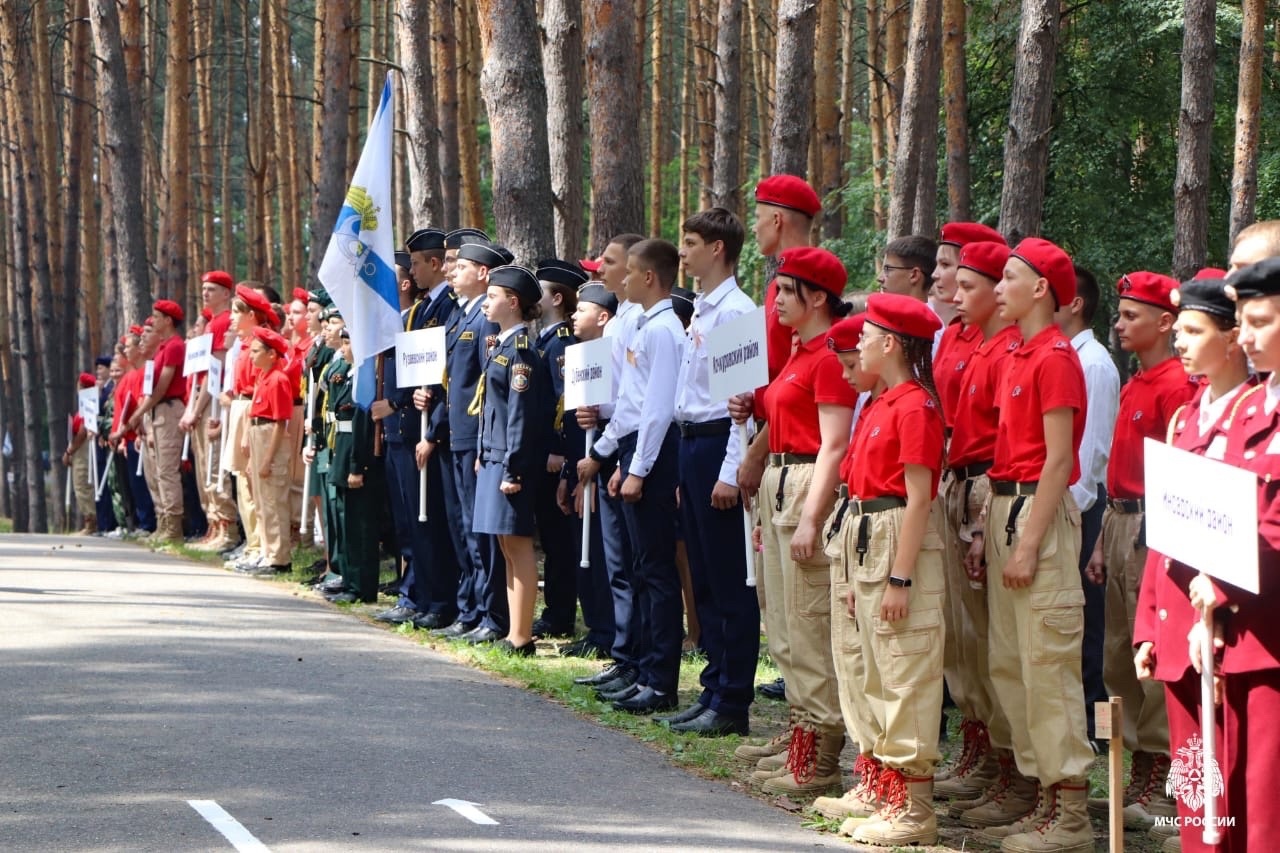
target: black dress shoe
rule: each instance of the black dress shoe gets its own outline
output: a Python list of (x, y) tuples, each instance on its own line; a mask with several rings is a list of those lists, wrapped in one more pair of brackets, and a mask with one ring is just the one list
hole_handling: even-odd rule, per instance
[(446, 620), (442, 614), (438, 613), (419, 613), (411, 620), (416, 629), (431, 629), (444, 628), (450, 624), (450, 620)]
[(785, 700), (785, 683), (783, 678), (780, 677), (771, 682), (764, 683), (757, 685), (756, 692), (763, 697), (780, 701)]
[(374, 615), (374, 620), (394, 624), (400, 624), (411, 621), (417, 614), (416, 609), (402, 606), (397, 606)]
[(598, 658), (607, 656), (608, 651), (585, 637), (560, 648), (558, 654), (563, 657)]
[(601, 671), (589, 676), (575, 677), (574, 684), (593, 686), (598, 686), (613, 680), (629, 668), (624, 665), (616, 663), (611, 663)]
[(675, 693), (667, 694), (660, 694), (652, 688), (646, 686), (630, 698), (621, 699), (614, 701), (612, 707), (617, 710), (635, 714), (650, 714), (655, 712), (673, 709), (677, 706), (677, 697)]
[(745, 715), (740, 717), (721, 714), (714, 710), (708, 708), (699, 717), (669, 726), (672, 732), (695, 734), (702, 736), (716, 737), (729, 734), (735, 734), (743, 736), (749, 734), (749, 721)]
[(478, 627), (462, 635), (459, 639), (472, 644), (483, 644), (495, 642), (503, 638), (503, 634), (493, 629), (484, 627)]
[(520, 646), (516, 646), (509, 640), (504, 638), (496, 643), (493, 647), (497, 650), (514, 656), (523, 657), (532, 657), (536, 656), (536, 642), (532, 640)]
[(532, 624), (532, 633), (535, 638), (567, 638), (573, 636), (572, 625), (567, 629), (557, 627), (543, 618), (539, 618)]
[(446, 627), (441, 629), (433, 630), (431, 634), (449, 639), (454, 639), (462, 636), (477, 628), (476, 624), (456, 621)]
[(323, 582), (319, 586), (321, 593), (329, 593), (340, 592), (344, 590), (346, 585), (345, 580), (339, 577), (339, 578)]
[(607, 702), (614, 702), (631, 698), (644, 690), (644, 687), (635, 682), (633, 682), (617, 690), (606, 692), (598, 692), (597, 695), (600, 700)]
[(667, 716), (654, 716), (653, 721), (661, 725), (669, 725), (690, 721), (700, 716), (710, 708), (699, 703), (695, 703), (688, 708), (676, 714)]
[(335, 603), (354, 603), (358, 600), (358, 596), (355, 593), (347, 591), (329, 596), (325, 596), (329, 601)]
[(619, 674), (617, 678), (594, 687), (597, 694), (603, 697), (609, 694), (616, 693), (627, 687), (632, 685), (638, 680), (638, 671), (629, 669)]

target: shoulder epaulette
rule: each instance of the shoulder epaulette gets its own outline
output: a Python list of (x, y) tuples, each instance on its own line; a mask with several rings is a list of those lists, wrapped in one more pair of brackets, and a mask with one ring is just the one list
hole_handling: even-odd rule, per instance
[(571, 336), (571, 332), (567, 326), (560, 326), (556, 331), (556, 336), (559, 338), (567, 338)]
[(457, 302), (458, 298), (456, 292), (451, 289), (447, 292), (448, 297), (453, 301)]
[(1233, 405), (1223, 424), (1224, 429), (1229, 428), (1234, 419), (1237, 412), (1242, 404), (1251, 396), (1264, 388), (1264, 384), (1258, 384), (1242, 393)]
[(530, 349), (530, 341), (528, 335), (522, 334), (517, 336), (514, 343), (514, 347), (517, 349)]

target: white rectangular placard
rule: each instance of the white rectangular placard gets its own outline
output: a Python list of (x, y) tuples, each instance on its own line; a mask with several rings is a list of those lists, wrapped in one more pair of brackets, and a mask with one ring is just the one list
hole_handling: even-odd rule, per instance
[(186, 340), (183, 376), (188, 377), (197, 373), (206, 372), (209, 368), (209, 363), (211, 359), (212, 345), (212, 333)]
[(396, 380), (399, 388), (416, 387), (435, 385), (442, 383), (446, 359), (445, 327), (439, 326), (409, 332), (397, 333), (395, 340)]
[(212, 396), (216, 396), (221, 393), (223, 368), (222, 364), (217, 358), (211, 358), (209, 362), (207, 378), (206, 380), (208, 393)]
[(564, 377), (565, 382), (564, 409), (569, 410), (582, 406), (595, 405), (611, 401), (614, 397), (612, 352), (613, 338), (601, 338), (568, 346), (565, 350)]
[(702, 345), (706, 348), (710, 366), (710, 389), (712, 400), (725, 400), (735, 395), (754, 390), (769, 384), (764, 308), (758, 309), (729, 321), (707, 333)]
[(1149, 547), (1204, 573), (1257, 594), (1259, 564), (1257, 510), (1257, 478), (1254, 473), (1169, 446), (1148, 438), (1144, 441), (1146, 503), (1145, 512), (1146, 540)]
[(85, 427), (90, 433), (97, 434), (98, 430), (99, 402), (99, 389), (95, 387), (84, 389), (78, 391), (78, 412), (84, 421)]
[(144, 376), (142, 392), (144, 396), (148, 396), (152, 394), (154, 388), (155, 368), (154, 360), (146, 360), (144, 367)]

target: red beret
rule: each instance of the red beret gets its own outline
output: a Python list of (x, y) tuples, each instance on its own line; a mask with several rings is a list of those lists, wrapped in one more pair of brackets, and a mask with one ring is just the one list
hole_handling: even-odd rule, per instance
[(942, 227), (940, 243), (963, 247), (971, 243), (982, 242), (992, 242), (1007, 246), (1005, 238), (995, 229), (983, 224), (974, 222), (949, 222)]
[(140, 336), (144, 330), (142, 325), (136, 324), (131, 324), (128, 331), (129, 335)]
[(91, 374), (83, 372), (79, 376), (79, 388), (86, 389), (96, 385), (96, 378)]
[(755, 195), (756, 202), (799, 211), (812, 218), (821, 211), (821, 204), (818, 195), (811, 185), (801, 178), (786, 174), (780, 174), (765, 178), (757, 184)]
[(792, 277), (813, 285), (837, 297), (842, 296), (847, 280), (847, 273), (841, 261), (832, 253), (824, 249), (813, 247), (798, 247), (785, 250), (781, 256), (777, 274)]
[(305, 288), (295, 287), (292, 292), (292, 298), (305, 304), (310, 300), (310, 293)]
[(153, 324), (153, 316), (149, 316), (145, 318), (142, 324), (143, 327), (142, 331), (145, 331), (146, 328), (150, 328)]
[(966, 244), (961, 247), (958, 266), (972, 270), (994, 281), (999, 281), (1003, 276), (1004, 267), (1010, 255), (1010, 250), (1004, 242), (979, 241)]
[(589, 273), (596, 273), (601, 269), (603, 265), (600, 261), (592, 259), (581, 259), (578, 263), (583, 270)]
[(276, 351), (281, 356), (285, 355), (288, 350), (289, 345), (285, 338), (277, 332), (273, 330), (262, 326), (254, 327), (253, 333), (256, 338), (263, 343)]
[(1177, 313), (1177, 309), (1171, 298), (1171, 293), (1178, 288), (1179, 283), (1171, 277), (1145, 271), (1140, 271), (1122, 275), (1117, 284), (1119, 299), (1128, 299), (1148, 304), (1171, 313)]
[(1220, 268), (1207, 267), (1201, 269), (1193, 276), (1193, 280), (1218, 280), (1225, 279), (1227, 275), (1227, 271)]
[(182, 307), (174, 301), (162, 299), (156, 301), (153, 305), (153, 311), (161, 313), (171, 318), (175, 323), (179, 323), (183, 322), (185, 316)]
[(827, 337), (827, 348), (838, 353), (845, 353), (857, 351), (867, 314), (863, 312), (840, 320), (830, 327)]
[(266, 321), (271, 327), (279, 327), (280, 319), (275, 313), (267, 297), (259, 291), (242, 284), (237, 284), (235, 291), (235, 296), (240, 299), (262, 319)]
[(213, 319), (213, 313), (211, 309), (207, 308), (201, 308), (200, 315), (207, 323)]
[(914, 338), (932, 340), (936, 333), (942, 326), (942, 322), (936, 313), (924, 302), (907, 295), (881, 292), (871, 294), (868, 298), (866, 321), (892, 332)]
[(211, 283), (225, 288), (229, 290), (233, 289), (234, 285), (234, 280), (230, 274), (221, 270), (213, 270), (204, 273), (201, 278), (201, 283)]
[(1074, 299), (1076, 294), (1076, 280), (1074, 267), (1070, 256), (1062, 249), (1053, 243), (1042, 238), (1029, 237), (1024, 239), (1012, 250), (1011, 255), (1029, 266), (1039, 276), (1047, 280), (1059, 306), (1066, 305)]

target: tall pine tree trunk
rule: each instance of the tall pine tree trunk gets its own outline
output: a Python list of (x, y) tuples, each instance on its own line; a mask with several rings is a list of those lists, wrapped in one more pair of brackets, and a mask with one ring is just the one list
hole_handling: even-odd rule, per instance
[(437, 89), (436, 122), (439, 138), (438, 149), (442, 225), (449, 230), (459, 226), (461, 182), (459, 155), (458, 117), (459, 113), (458, 38), (452, 0), (433, 0), (434, 16), (432, 24), (436, 46), (435, 77)]
[(1048, 163), (1053, 83), (1059, 24), (1059, 0), (1024, 0), (1015, 65), (1009, 124), (1006, 138), (999, 228), (1013, 245), (1025, 237), (1038, 234), (1042, 219)]
[(191, 0), (170, 0), (167, 6), (168, 18), (165, 102), (163, 133), (163, 187), (158, 250), (157, 296), (183, 302), (188, 292), (188, 245), (190, 174), (191, 104), (190, 70), (191, 54)]
[(741, 191), (739, 184), (739, 142), (742, 132), (741, 104), (742, 32), (742, 0), (720, 0), (717, 27), (715, 95), (715, 137), (712, 205), (725, 208), (740, 216), (743, 214)]
[(1243, 24), (1240, 50), (1235, 139), (1229, 235), (1229, 245), (1233, 244), (1237, 234), (1254, 221), (1257, 198), (1258, 146), (1261, 105), (1261, 87), (1263, 52), (1266, 29), (1266, 0), (1243, 0)]
[(664, 58), (667, 54), (664, 10), (665, 0), (654, 0), (650, 58), (651, 62), (650, 111), (648, 158), (649, 170), (649, 234), (660, 234), (662, 229), (664, 174), (663, 140), (667, 131), (667, 110), (664, 103), (663, 90), (668, 74)]
[(145, 316), (150, 306), (150, 288), (142, 193), (143, 170), (141, 138), (141, 123), (136, 120), (133, 99), (125, 66), (116, 0), (90, 0), (89, 8), (96, 55), (100, 63), (97, 73), (99, 105), (104, 118), (107, 167), (111, 171), (113, 223), (115, 234), (115, 256), (119, 267), (120, 323), (127, 324)]
[(401, 223), (400, 229), (406, 235), (418, 228), (443, 223), (444, 217), (440, 193), (440, 154), (436, 121), (436, 89), (431, 66), (431, 0), (397, 0), (396, 32), (402, 72), (409, 154), (410, 211), (413, 218), (410, 223)]
[(1215, 0), (1185, 0), (1181, 104), (1178, 133), (1178, 151), (1174, 193), (1174, 240), (1172, 274), (1181, 281), (1190, 278), (1205, 262), (1208, 246), (1208, 207), (1210, 163), (1214, 109), (1213, 97), (1215, 50)]
[(592, 246), (601, 246), (616, 234), (640, 230), (644, 225), (643, 187), (640, 113), (635, 98), (622, 97), (620, 93), (641, 92), (641, 78), (638, 58), (634, 49), (636, 18), (633, 0), (587, 0), (584, 6), (587, 68), (587, 90), (590, 120), (592, 201), (590, 227)]
[(916, 231), (932, 235), (934, 226), (925, 227), (925, 220), (933, 217), (936, 179), (938, 60), (937, 28), (939, 24), (940, 0), (918, 0), (913, 5), (905, 80), (900, 112), (899, 134), (889, 212), (887, 238), (891, 240)]
[(948, 220), (953, 221), (967, 221), (971, 219), (971, 181), (969, 157), (967, 84), (965, 58), (966, 30), (966, 0), (944, 0), (942, 41), (945, 95), (947, 184), (948, 190)]
[(483, 228), (486, 221), (480, 179), (480, 151), (476, 128), (481, 119), (481, 110), (479, 94), (479, 73), (482, 62), (480, 55), (479, 38), (474, 15), (465, 14), (463, 5), (459, 5), (459, 31), (460, 45), (465, 45), (466, 60), (461, 69), (460, 81), (466, 85), (460, 87), (460, 105), (458, 121), (460, 158), (462, 182), (461, 226)]
[(813, 174), (813, 183), (823, 201), (824, 213), (820, 220), (821, 236), (833, 238), (838, 236), (840, 223), (838, 191), (840, 187), (842, 156), (840, 130), (839, 85), (842, 79), (838, 73), (838, 48), (840, 40), (839, 2), (827, 2), (820, 5), (817, 33), (816, 68), (822, 69), (822, 73), (815, 73), (815, 137), (817, 169)]
[(772, 158), (771, 169), (772, 174), (786, 173), (803, 176), (807, 173), (810, 138), (814, 115), (814, 61), (817, 14), (817, 0), (781, 0), (778, 6), (776, 85), (776, 98), (771, 137)]
[(311, 249), (309, 257), (310, 275), (315, 278), (332, 234), (339, 210), (344, 201), (349, 177), (347, 153), (348, 143), (348, 114), (350, 106), (351, 42), (356, 36), (351, 0), (325, 0), (325, 26), (323, 60), (316, 65), (321, 77), (322, 104), (316, 111), (317, 144), (315, 150), (313, 173), (316, 187), (311, 209)]
[(527, 266), (555, 253), (549, 159), (546, 122), (547, 98), (543, 77), (534, 0), (478, 0), (477, 8), (484, 62), (480, 83), (491, 127), (490, 145), (493, 167), (493, 210), (499, 239)]
[(583, 148), (585, 137), (583, 110), (584, 85), (582, 11), (581, 0), (545, 0), (542, 25), (543, 35), (542, 55), (546, 78), (548, 102), (548, 134), (551, 186), (553, 195), (555, 243), (558, 258), (576, 259), (583, 256), (585, 212), (583, 201)]

